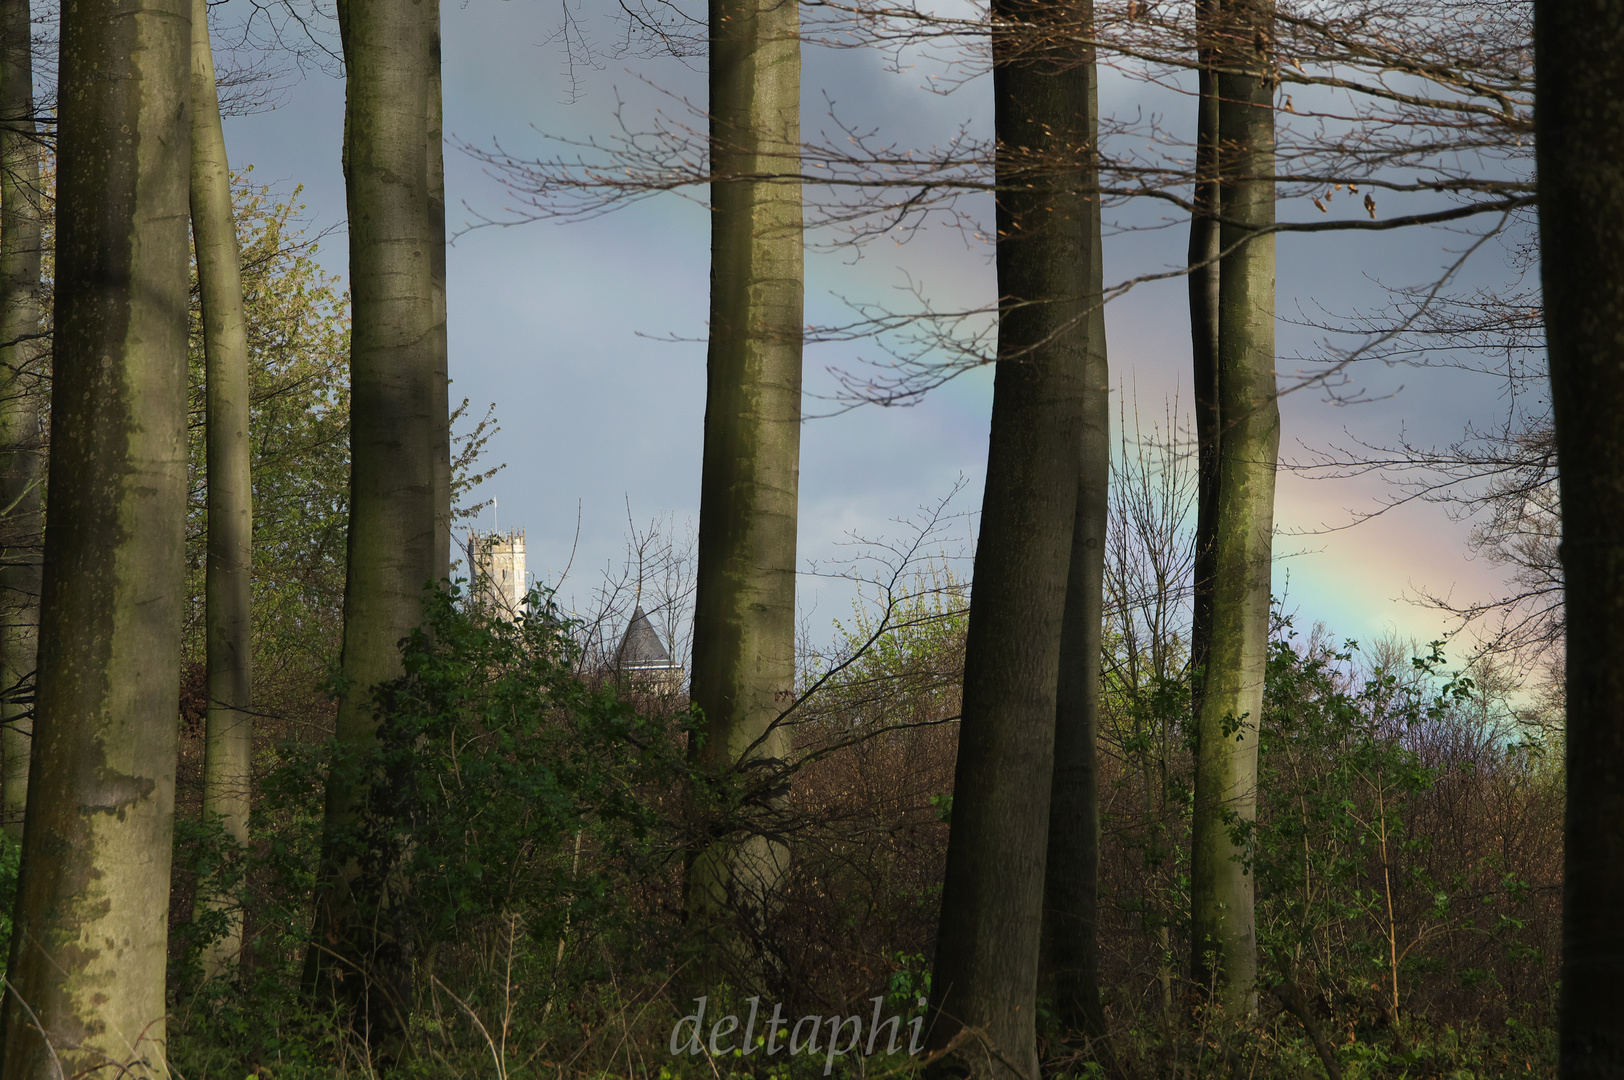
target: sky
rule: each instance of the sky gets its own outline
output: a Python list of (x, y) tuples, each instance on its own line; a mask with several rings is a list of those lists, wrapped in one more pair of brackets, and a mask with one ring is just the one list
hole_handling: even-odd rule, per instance
[[(489, 442), (488, 462), (506, 466), (481, 492), (497, 500), (479, 525), (526, 531), (530, 570), (571, 608), (585, 610), (602, 581), (625, 565), (629, 532), (657, 526), (687, 537), (697, 527), (709, 241), (702, 191), (657, 196), (596, 219), (471, 226), (513, 219), (522, 202), (460, 146), (501, 147), (524, 156), (558, 156), (562, 139), (602, 139), (649, 124), (656, 113), (703, 126), (704, 59), (615, 55), (625, 30), (611, 15), (520, 0), (467, 0), (442, 6), (449, 221), (448, 311), (453, 401), (468, 397), (476, 416), (492, 403), (502, 431)], [(865, 407), (831, 416), (832, 368), (856, 371), (885, 354), (871, 341), (814, 344), (806, 349), (807, 397), (801, 461), (800, 600), (806, 632), (817, 642), (849, 616), (854, 590), (838, 576), (866, 541), (903, 541), (931, 509), (952, 495), (936, 549), (966, 561), (985, 474), (991, 371), (968, 372), (908, 408)], [(1337, 637), (1369, 640), (1392, 633), (1426, 642), (1451, 626), (1444, 615), (1416, 601), (1422, 591), (1474, 601), (1496, 590), (1502, 573), (1466, 551), (1466, 529), (1437, 504), (1412, 503), (1349, 528), (1393, 493), (1377, 476), (1314, 480), (1286, 470), (1279, 477), (1275, 585), (1302, 628), (1323, 620)], [(1387, 287), (1426, 284), (1471, 240), (1457, 230), (1352, 235), (1282, 235), (1278, 250), (1279, 373), (1288, 385), (1324, 354), (1323, 333), (1305, 326), (1381, 306)], [(1284, 461), (1358, 441), (1448, 444), (1470, 423), (1491, 424), (1508, 406), (1494, 378), (1372, 364), (1353, 372), (1361, 404), (1338, 403), (1317, 387), (1282, 397)], [(806, 49), (802, 132), (834, 131), (833, 115), (868, 125), (896, 145), (939, 145), (960, 128), (990, 132), (990, 78), (972, 78), (947, 94), (932, 91), (951, 70), (913, 56), (896, 72), (874, 51)], [(821, 325), (851, 321), (852, 303), (906, 308), (915, 284), (939, 307), (989, 305), (996, 294), (990, 247), (953, 229), (933, 228), (901, 245), (884, 238), (856, 251), (825, 230), (808, 237), (807, 321)], [(322, 242), (319, 260), (347, 279), (340, 147), (344, 88), (338, 78), (313, 66), (284, 76), (278, 108), (226, 120), (230, 161), (286, 192), (299, 184), (313, 230), (340, 226)], [(1188, 424), (1190, 356), (1183, 280), (1141, 284), (1107, 308), (1112, 381), (1131, 437), (1174, 410)], [(1168, 269), (1182, 262), (1186, 230), (1154, 206), (1123, 206), (1106, 241), (1107, 282)], [(1122, 117), (1161, 115), (1176, 130), (1190, 109), (1182, 95), (1107, 73), (1101, 110)], [(1478, 253), (1462, 280), (1491, 285), (1516, 279), (1501, 245), (1491, 243)], [(593, 55), (571, 61), (557, 32), (565, 9)], [(229, 43), (239, 0), (218, 9), (217, 48)], [(970, 199), (966, 211), (990, 222), (992, 205)]]

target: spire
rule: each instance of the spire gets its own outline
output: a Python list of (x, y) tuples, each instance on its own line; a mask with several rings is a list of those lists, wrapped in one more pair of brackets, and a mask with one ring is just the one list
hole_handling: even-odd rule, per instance
[(640, 604), (635, 610), (616, 655), (616, 665), (621, 668), (666, 667), (671, 665), (671, 658)]

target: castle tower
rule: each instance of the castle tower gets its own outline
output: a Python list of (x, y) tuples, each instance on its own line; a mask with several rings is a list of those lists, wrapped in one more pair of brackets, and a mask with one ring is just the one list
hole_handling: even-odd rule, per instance
[(633, 688), (647, 692), (669, 694), (680, 690), (683, 674), (681, 666), (673, 660), (640, 604), (635, 610), (615, 657), (616, 670)]
[(527, 592), (525, 532), (521, 530), (511, 530), (505, 533), (480, 534), (472, 531), (468, 534), (467, 548), (471, 570), (472, 583), (469, 591), (476, 608), (513, 616), (522, 611)]

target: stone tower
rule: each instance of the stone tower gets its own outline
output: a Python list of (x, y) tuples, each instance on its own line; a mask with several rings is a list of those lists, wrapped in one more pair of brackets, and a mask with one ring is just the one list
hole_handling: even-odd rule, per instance
[(658, 694), (671, 694), (680, 690), (683, 674), (681, 666), (673, 660), (640, 604), (635, 610), (615, 657), (616, 672), (635, 689)]
[(470, 595), (476, 607), (512, 617), (522, 611), (527, 590), (525, 533), (521, 530), (511, 530), (505, 533), (480, 534), (472, 531), (468, 534), (467, 549), (471, 571)]

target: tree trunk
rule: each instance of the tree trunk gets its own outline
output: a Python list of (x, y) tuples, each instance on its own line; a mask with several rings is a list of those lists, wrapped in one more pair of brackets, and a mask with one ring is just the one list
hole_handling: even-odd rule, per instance
[(1274, 243), (1272, 235), (1254, 236), (1253, 231), (1274, 221), (1272, 84), (1266, 56), (1259, 46), (1272, 32), (1272, 0), (1234, 0), (1224, 13), (1221, 72), (1217, 80), (1221, 139), (1220, 244), (1225, 253), (1219, 267), (1218, 403), (1221, 416), (1213, 541), (1210, 638), (1198, 725), (1191, 870), (1193, 971), (1197, 986), (1215, 988), (1215, 999), (1234, 1017), (1252, 1012), (1256, 1004), (1256, 945), (1247, 831), (1256, 814), (1258, 736), (1268, 645), (1274, 485), (1279, 436), (1274, 359)]
[(1561, 549), (1567, 610), (1566, 677), (1566, 812), (1563, 893), (1563, 957), (1560, 1010), (1560, 1074), (1568, 1080), (1624, 1076), (1624, 859), (1624, 714), (1624, 488), (1624, 249), (1624, 90), (1618, 82), (1618, 57), (1624, 54), (1624, 8), (1599, 0), (1535, 1), (1536, 113), (1541, 261), (1563, 524)]
[[(1098, 988), (1097, 909), (1099, 850), (1098, 785), (1096, 754), (1100, 693), (1105, 551), (1109, 497), (1110, 449), (1110, 406), (1104, 311), (1100, 203), (1097, 195), (1089, 197), (1085, 222), (1088, 238), (1086, 312), (1078, 332), (1087, 334), (1088, 348), (1082, 379), (1081, 455), (1060, 646), (1053, 775), (1045, 884), (1043, 971), (1050, 978), (1057, 1017), (1066, 1029), (1096, 1041), (1107, 1034)], [(1097, 76), (1091, 48), (1083, 70), (1088, 83), (1084, 137), (1091, 152), (1097, 139)], [(1098, 187), (1097, 159), (1092, 153), (1082, 179), (1086, 190)], [(1081, 36), (1090, 36), (1091, 18), (1082, 25)]]
[(11, 1080), (53, 1080), (64, 1075), (164, 1076), (166, 946), (177, 729), (187, 455), (187, 232), (190, 0), (80, 0), (63, 8), (61, 23), (57, 214), (50, 491), (41, 611), (37, 715), (4, 1026), (3, 1073)]
[(30, 6), (27, 0), (0, 0), (0, 193), (0, 507), (4, 507), (0, 562), (0, 827), (19, 841), (22, 835), (31, 743), (30, 696), (36, 660), (43, 533), (39, 405), (43, 310), (41, 291), (42, 242), (40, 168), (41, 147), (34, 120)]
[(440, 15), (437, 3), (433, 5), (433, 17), (426, 142), (428, 175), (429, 225), (433, 233), (430, 250), (434, 313), (430, 345), (435, 351), (433, 418), (435, 426), (433, 450), (435, 522), (434, 581), (449, 580), (451, 569), (452, 525), (452, 483), (446, 287), (447, 265)]
[[(800, 55), (798, 6), (782, 0), (711, 0), (710, 131), (712, 167), (712, 282), (691, 699), (703, 710), (706, 729), (691, 751), (700, 772), (716, 775), (746, 759), (771, 763), (786, 756), (789, 733), (774, 723), (795, 695), (795, 587), (803, 294), (803, 245), (799, 164)], [(769, 909), (788, 860), (783, 840), (759, 833), (740, 840), (717, 840), (701, 845), (690, 858), (685, 906), (697, 939), (720, 943), (713, 956), (758, 969), (736, 919), (757, 923)], [(754, 178), (775, 173), (788, 177), (780, 183)]]
[(1196, 0), (1198, 83), (1198, 121), (1192, 218), (1188, 252), (1188, 287), (1193, 365), (1194, 411), (1197, 436), (1197, 522), (1193, 574), (1192, 628), (1191, 632), (1192, 716), (1199, 717), (1202, 678), (1207, 661), (1212, 619), (1213, 568), (1220, 433), (1218, 352), (1219, 330), (1219, 227), (1216, 215), (1219, 199), (1219, 100), (1217, 92), (1213, 36), (1215, 29), (1217, 0)]
[(966, 665), (950, 839), (932, 988), (931, 1047), (941, 1048), (966, 1028), (980, 1033), (958, 1053), (977, 1075), (1036, 1078), (1038, 1068), (1034, 1024), (1051, 798), (1050, 784), (1032, 779), (1053, 777), (1061, 640), (1082, 456), (1083, 411), (1096, 275), (1092, 272), (1089, 77), (1073, 50), (1053, 47), (1050, 26), (1075, 17), (1039, 0), (1001, 0), (993, 8), (1000, 327), (988, 463), (966, 644)]
[[(252, 758), (251, 672), (252, 498), (250, 470), (248, 350), (238, 244), (205, 0), (192, 0), (191, 218), (201, 302), (205, 360), (207, 515), (206, 606), (206, 658), (208, 689), (203, 776), (203, 814), (220, 816), (227, 835), (241, 845), (248, 843)], [(233, 913), (227, 935), (212, 945), (202, 959), (206, 976), (214, 977), (234, 970), (241, 950), (241, 911)], [(210, 895), (205, 882), (200, 905), (230, 905), (229, 898)]]
[(351, 346), (351, 486), (342, 668), (334, 763), (330, 771), (315, 934), (306, 968), (307, 984), (347, 1001), (375, 1045), (390, 1040), (403, 1024), (411, 947), (388, 912), (401, 899), (388, 874), (360, 877), (358, 863), (340, 853), (353, 832), (372, 773), (354, 767), (377, 742), (373, 688), (402, 672), (398, 642), (420, 623), (425, 586), (437, 576), (438, 536), (436, 451), (446, 416), (436, 412), (443, 353), (435, 286), (436, 249), (444, 230), (433, 222), (428, 142), (438, 20), (438, 3), (407, 0), (341, 0), (339, 14), (347, 77), (344, 160), (349, 218), (352, 313)]

